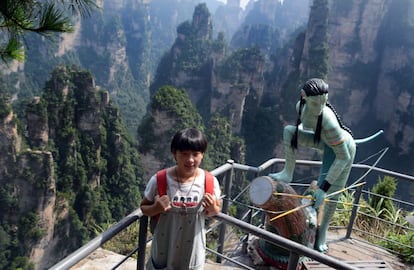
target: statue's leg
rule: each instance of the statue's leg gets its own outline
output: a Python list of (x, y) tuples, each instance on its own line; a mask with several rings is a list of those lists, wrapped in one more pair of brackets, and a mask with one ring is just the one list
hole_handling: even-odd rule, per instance
[[(326, 236), (329, 224), (329, 222), (332, 218), (335, 210), (336, 210), (336, 203), (330, 202), (324, 204), (323, 210), (323, 215), (321, 223), (318, 227), (317, 232), (317, 237), (315, 243), (315, 249), (321, 252), (325, 252), (329, 249), (326, 243)], [(325, 145), (324, 148), (322, 160), (322, 164), (319, 175), (318, 182), (318, 187), (324, 181), (328, 172), (330, 167), (335, 159), (335, 155), (332, 149)], [(332, 185), (330, 189), (336, 189)]]
[[(269, 176), (275, 180), (282, 181), (288, 183), (292, 182), (294, 170), (296, 162), (296, 149), (291, 148), (291, 140), (295, 132), (296, 128), (297, 127), (289, 125), (284, 128), (283, 138), (283, 142), (285, 154), (285, 162), (283, 170), (277, 173), (269, 174)], [(307, 146), (310, 145), (314, 146), (313, 140), (314, 132), (304, 132), (301, 130), (299, 130), (298, 135), (298, 145), (303, 145)]]
[[(337, 203), (335, 202), (326, 202), (323, 208), (323, 214), (322, 219), (317, 231), (317, 237), (315, 243), (315, 249), (325, 253), (328, 249), (326, 241), (329, 224), (333, 217), (336, 209)], [(331, 186), (328, 190), (327, 193), (329, 199), (334, 201), (338, 200), (340, 194), (330, 196), (328, 195), (332, 193), (340, 190), (344, 188), (348, 179), (352, 166), (354, 155), (355, 157), (355, 147), (354, 143), (349, 145), (352, 157), (352, 158), (341, 174), (335, 182)], [(335, 155), (333, 151), (329, 146), (325, 146), (322, 165), (319, 178), (318, 179), (318, 186), (325, 180), (327, 172), (335, 159)]]
[[(336, 202), (325, 202), (325, 204), (323, 208), (323, 215), (322, 220), (319, 226), (318, 226), (316, 239), (315, 244), (315, 249), (321, 252), (325, 252), (328, 250), (327, 239), (327, 234), (329, 226), (329, 224), (333, 217), (336, 210), (337, 204)], [(336, 201), (336, 198), (329, 198), (331, 199)]]

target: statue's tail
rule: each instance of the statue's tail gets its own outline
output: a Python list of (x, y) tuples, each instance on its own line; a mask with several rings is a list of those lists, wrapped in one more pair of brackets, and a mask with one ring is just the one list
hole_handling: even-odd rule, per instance
[(379, 131), (372, 135), (368, 137), (360, 139), (356, 139), (354, 140), (357, 146), (358, 145), (374, 140), (377, 137), (384, 133), (383, 130), (379, 130)]

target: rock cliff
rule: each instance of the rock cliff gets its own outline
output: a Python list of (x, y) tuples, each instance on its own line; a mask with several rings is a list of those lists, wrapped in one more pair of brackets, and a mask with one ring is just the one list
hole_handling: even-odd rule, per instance
[[(94, 235), (89, 233), (90, 227), (113, 220), (118, 220), (136, 208), (140, 199), (139, 187), (141, 183), (140, 163), (135, 143), (131, 140), (120, 118), (118, 110), (111, 104), (108, 93), (97, 89), (92, 75), (87, 72), (63, 66), (56, 69), (49, 80), (41, 97), (35, 97), (26, 107), (26, 119), (22, 120), (17, 119), (12, 110), (3, 110), (0, 129), (0, 148), (3, 153), (0, 158), (0, 203), (2, 211), (0, 218), (0, 232), (4, 238), (0, 255), (1, 261), (5, 260), (3, 267), (17, 266), (25, 268), (32, 264), (35, 269), (46, 269), (71, 252), (83, 242)], [(18, 129), (20, 121), (26, 125), (24, 129)], [(27, 264), (21, 265), (23, 260), (18, 258), (28, 258)]]
[[(311, 3), (310, 14), (306, 29), (296, 39), (295, 43), (289, 43), (290, 48), (285, 48), (282, 53), (274, 62), (274, 79), (269, 88), (265, 88), (265, 95), (276, 98), (279, 93), (282, 103), (290, 105), (284, 109), (291, 107), (298, 98), (298, 87), (308, 78), (318, 76), (326, 78), (330, 87), (330, 101), (334, 105), (345, 124), (351, 128), (357, 138), (367, 136), (380, 129), (384, 129), (385, 135), (377, 141), (375, 145), (369, 144), (360, 147), (358, 160), (377, 152), (382, 147), (391, 147), (383, 161), (387, 168), (412, 174), (412, 164), (405, 158), (413, 154), (413, 127), (411, 122), (413, 104), (412, 97), (413, 81), (407, 77), (412, 73), (412, 34), (411, 14), (414, 4), (410, 1), (377, 0), (371, 1), (338, 1), (316, 0)], [(279, 115), (289, 123), (294, 123), (294, 119), (283, 113)], [(279, 156), (283, 153), (283, 149), (276, 149), (275, 155)], [(405, 162), (394, 162), (401, 159)]]
[[(55, 206), (56, 202), (56, 186), (52, 153), (45, 150), (32, 150), (26, 148), (22, 149), (22, 136), (18, 133), (17, 128), (16, 116), (11, 111), (5, 118), (1, 119), (0, 134), (1, 150), (3, 154), (0, 157), (1, 171), (0, 169), (1, 203), (2, 207), (1, 224), (3, 230), (10, 232), (9, 230), (13, 231), (19, 235), (20, 242), (17, 249), (25, 250), (26, 254), (30, 260), (36, 265), (36, 269), (42, 268), (43, 263), (57, 245), (54, 241), (54, 228), (57, 218)], [(31, 119), (32, 123), (39, 123), (39, 121), (35, 121)]]
[[(388, 161), (395, 158), (399, 159), (413, 154), (414, 133), (414, 122), (407, 119), (412, 119), (413, 115), (414, 102), (412, 97), (414, 82), (409, 75), (413, 70), (413, 59), (414, 53), (412, 45), (414, 41), (412, 33), (414, 29), (410, 23), (414, 9), (414, 2), (408, 1), (374, 0), (376, 1), (355, 1), (344, 3), (336, 1), (330, 1), (328, 26), (329, 68), (327, 75), (331, 90), (330, 96), (345, 120), (354, 130), (355, 136), (360, 137), (365, 136), (379, 129), (385, 129), (385, 143), (392, 148)], [(403, 170), (409, 173), (413, 172), (408, 163), (399, 168), (393, 162), (386, 165), (397, 170)]]

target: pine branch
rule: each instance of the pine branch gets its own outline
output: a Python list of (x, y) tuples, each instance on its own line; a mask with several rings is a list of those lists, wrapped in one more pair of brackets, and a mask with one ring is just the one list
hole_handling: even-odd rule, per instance
[(44, 34), (51, 31), (54, 32), (73, 32), (73, 27), (69, 19), (64, 14), (62, 10), (57, 9), (53, 3), (51, 3), (43, 9), (43, 13), (39, 22), (39, 26), (31, 31), (39, 33)]
[[(21, 40), (25, 32), (32, 32), (46, 36), (53, 32), (65, 33), (66, 32), (73, 32), (74, 28), (71, 22), (71, 17), (77, 17), (78, 14), (83, 17), (90, 16), (91, 11), (99, 7), (95, 2), (96, 0), (5, 0), (1, 0), (0, 9), (0, 33), (6, 33), (9, 37), (6, 39), (4, 44), (0, 44), (0, 58), (5, 62), (12, 59), (16, 59), (20, 61), (24, 61), (24, 47)], [(73, 13), (68, 15), (68, 10)]]
[(21, 43), (15, 38), (10, 38), (8, 43), (5, 47), (1, 46), (0, 47), (0, 58), (1, 58), (3, 62), (7, 63), (11, 60), (16, 60), (21, 62), (24, 61), (24, 50), (22, 47)]

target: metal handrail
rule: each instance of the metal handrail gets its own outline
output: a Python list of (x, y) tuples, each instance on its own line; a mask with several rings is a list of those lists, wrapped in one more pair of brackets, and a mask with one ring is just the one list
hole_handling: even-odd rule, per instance
[[(303, 255), (330, 266), (342, 269), (356, 269), (351, 266), (290, 240), (274, 234), (248, 223), (227, 215), (227, 209), (228, 205), (224, 205), (223, 212), (218, 214), (215, 218), (221, 221), (220, 235), (219, 240), (224, 241), (225, 225), (229, 224), (236, 226), (247, 232), (261, 237), (265, 240), (282, 247), (290, 250), (289, 269), (296, 269), (297, 264), (299, 259), (299, 255)], [(140, 224), (138, 251), (137, 269), (144, 269), (145, 253), (147, 233), (147, 225), (148, 221), (147, 217), (143, 215), (139, 208), (109, 229), (86, 244), (52, 267), (51, 270), (55, 270), (68, 269), (86, 257), (121, 231), (126, 228), (134, 222), (139, 220)], [(284, 159), (273, 158), (256, 167), (236, 163), (231, 159), (225, 164), (211, 171), (212, 174), (217, 177), (222, 176), (226, 178), (223, 184), (225, 187), (225, 196), (229, 196), (230, 192), (231, 182), (234, 174), (234, 170), (254, 173), (255, 176), (259, 176), (262, 172), (278, 163), (285, 163)], [(378, 172), (405, 179), (414, 182), (414, 177), (402, 174), (376, 167), (362, 164), (353, 164), (353, 168), (364, 169)], [(318, 161), (298, 160), (295, 162), (299, 165), (321, 166), (322, 162)], [(222, 252), (217, 252), (213, 252), (218, 256), (226, 259)], [(219, 242), (219, 251), (220, 251), (225, 243)], [(347, 237), (351, 236), (349, 230)]]
[(106, 242), (137, 220), (143, 215), (141, 209), (136, 209), (136, 210), (111, 227), (106, 231), (93, 239), (83, 246), (72, 253), (67, 257), (49, 269), (51, 270), (64, 270), (68, 269), (86, 257)]
[[(219, 213), (214, 217), (226, 223), (236, 226), (245, 231), (255, 235), (278, 246), (286, 249), (290, 251), (290, 256), (289, 262), (288, 269), (291, 270), (297, 269), (297, 264), (299, 255), (303, 255), (307, 257), (311, 258), (324, 264), (336, 268), (334, 269), (354, 270), (359, 269), (350, 265), (339, 260), (307, 247), (301, 244), (268, 231), (245, 222), (241, 221), (240, 220), (222, 213)], [(296, 257), (292, 259), (291, 257)]]

